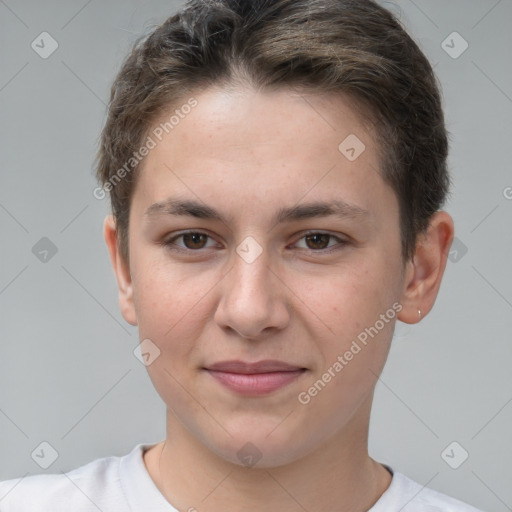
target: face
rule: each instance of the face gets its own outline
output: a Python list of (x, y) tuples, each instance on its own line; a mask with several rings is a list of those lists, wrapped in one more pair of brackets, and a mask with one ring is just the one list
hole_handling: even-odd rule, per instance
[[(347, 98), (297, 94), (288, 89), (260, 93), (249, 89), (228, 92), (213, 88), (194, 95), (198, 104), (158, 141), (147, 155), (133, 196), (129, 223), (130, 293), (122, 312), (128, 321), (139, 324), (140, 340), (148, 339), (161, 352), (147, 368), (154, 385), (177, 422), (214, 453), (238, 465), (249, 441), (263, 455), (260, 467), (291, 462), (324, 446), (327, 440), (340, 439), (351, 430), (365, 431), (374, 386), (387, 357), (403, 285), (398, 203), (395, 194), (380, 176), (376, 143)], [(290, 365), (253, 367), (248, 364), (270, 360)], [(169, 120), (166, 114), (154, 126)], [(240, 372), (257, 371), (251, 376)], [(232, 362), (219, 368), (215, 364)]]

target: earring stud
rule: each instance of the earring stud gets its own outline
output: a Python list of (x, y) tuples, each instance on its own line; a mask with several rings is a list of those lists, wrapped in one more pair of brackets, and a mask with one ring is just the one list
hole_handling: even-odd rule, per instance
[(421, 311), (422, 310), (418, 309), (418, 321), (421, 320)]

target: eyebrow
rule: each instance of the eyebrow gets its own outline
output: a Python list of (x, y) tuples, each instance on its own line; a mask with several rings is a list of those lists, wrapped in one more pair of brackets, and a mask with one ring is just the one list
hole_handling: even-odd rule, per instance
[[(342, 218), (367, 218), (370, 213), (368, 210), (354, 204), (341, 200), (331, 200), (333, 201), (304, 203), (291, 207), (284, 207), (278, 210), (274, 218), (274, 223), (282, 223), (320, 217), (335, 216)], [(204, 219), (218, 220), (226, 224), (229, 220), (222, 213), (211, 207), (194, 200), (186, 199), (169, 198), (163, 201), (155, 203), (148, 207), (144, 215), (150, 217), (162, 215), (181, 216), (187, 216)]]

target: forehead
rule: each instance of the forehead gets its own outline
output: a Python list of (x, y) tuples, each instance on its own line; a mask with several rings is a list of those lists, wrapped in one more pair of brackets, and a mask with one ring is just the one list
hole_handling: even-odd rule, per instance
[[(224, 88), (215, 86), (192, 95), (196, 105), (189, 109), (190, 98), (183, 98), (175, 104), (152, 123), (152, 128), (161, 131), (164, 139), (172, 133), (176, 143), (185, 143), (189, 146), (194, 146), (201, 154), (212, 149), (215, 142), (223, 142), (222, 146), (215, 148), (216, 152), (225, 151), (247, 150), (254, 146), (269, 145), (282, 145), (282, 151), (293, 148), (297, 150), (299, 144), (314, 147), (321, 151), (337, 150), (340, 138), (352, 134), (372, 143), (373, 138), (368, 125), (357, 109), (358, 105), (351, 97), (322, 93), (301, 92), (295, 89), (287, 88), (256, 90), (248, 87)], [(167, 121), (174, 117), (171, 127)]]
[(335, 196), (369, 210), (383, 200), (382, 194), (389, 194), (379, 172), (378, 148), (372, 133), (349, 98), (298, 92), (291, 89), (262, 91), (246, 88), (228, 90), (214, 87), (192, 95), (195, 103), (194, 108), (181, 108), (192, 103), (186, 98), (153, 122), (148, 133), (154, 139), (155, 145), (143, 162), (138, 188), (146, 202), (162, 202), (175, 192), (221, 206), (222, 202), (235, 204), (238, 197), (240, 207), (256, 200), (262, 206), (277, 202), (296, 203), (307, 196), (308, 200), (331, 199)]

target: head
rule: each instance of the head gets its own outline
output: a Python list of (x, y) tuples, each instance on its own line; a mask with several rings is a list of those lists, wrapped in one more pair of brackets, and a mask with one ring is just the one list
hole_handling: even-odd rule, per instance
[[(157, 390), (178, 421), (211, 451), (236, 463), (238, 450), (249, 441), (263, 452), (262, 463), (270, 466), (289, 462), (313, 451), (341, 431), (357, 433), (367, 424), (374, 385), (386, 361), (396, 319), (412, 323), (431, 309), (437, 295), (454, 229), (450, 216), (441, 210), (450, 186), (446, 165), (448, 144), (437, 80), (427, 59), (391, 13), (369, 0), (288, 0), (240, 2), (195, 0), (135, 44), (113, 84), (108, 114), (97, 158), (97, 175), (104, 189), (110, 193), (112, 213), (105, 222), (105, 235), (118, 281), (121, 309), (126, 320), (139, 328), (140, 340), (148, 339), (161, 353), (147, 368)], [(261, 396), (246, 396), (225, 387), (208, 371), (214, 363), (227, 360), (261, 361), (269, 359), (285, 361), (303, 370), (290, 384)]]

